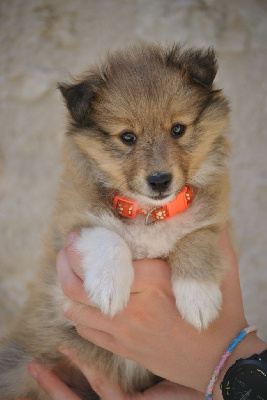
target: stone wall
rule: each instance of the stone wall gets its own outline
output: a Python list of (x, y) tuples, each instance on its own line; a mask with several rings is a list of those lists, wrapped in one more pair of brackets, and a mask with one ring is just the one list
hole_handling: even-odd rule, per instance
[(164, 42), (183, 41), (188, 45), (214, 46), (219, 56), (220, 69), (217, 79), (218, 85), (224, 88), (231, 101), (233, 111), (231, 140), (232, 144), (231, 172), (232, 186), (232, 214), (235, 226), (236, 246), (239, 256), (242, 287), (248, 320), (258, 325), (261, 337), (267, 340), (267, 270), (266, 266), (267, 254), (267, 154), (267, 138), (266, 134), (267, 106), (266, 94), (267, 90), (267, 2), (262, 0), (35, 0), (0, 0), (1, 51), (0, 55), (1, 69), (0, 85), (1, 107), (0, 160), (0, 227), (1, 231), (0, 250), (1, 265), (0, 274), (0, 334), (6, 333), (24, 303), (35, 272), (42, 245), (41, 239), (52, 208), (53, 198), (61, 168), (59, 162), (64, 123), (64, 109), (56, 86), (57, 82), (81, 72), (93, 61), (108, 49), (126, 45), (140, 39)]

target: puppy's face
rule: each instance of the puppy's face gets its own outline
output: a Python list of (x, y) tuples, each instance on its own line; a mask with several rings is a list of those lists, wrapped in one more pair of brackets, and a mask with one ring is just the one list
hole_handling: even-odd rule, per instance
[(64, 96), (72, 118), (70, 134), (72, 139), (87, 157), (95, 180), (109, 188), (143, 203), (154, 205), (163, 204), (171, 200), (194, 175), (198, 173), (204, 161), (218, 145), (223, 130), (227, 123), (228, 105), (221, 92), (213, 89), (212, 85), (216, 72), (216, 63), (213, 52), (189, 51), (182, 53), (178, 46), (168, 49), (152, 46), (139, 46), (124, 52), (118, 52), (108, 57), (101, 68), (94, 70), (75, 85), (62, 85), (60, 88)]

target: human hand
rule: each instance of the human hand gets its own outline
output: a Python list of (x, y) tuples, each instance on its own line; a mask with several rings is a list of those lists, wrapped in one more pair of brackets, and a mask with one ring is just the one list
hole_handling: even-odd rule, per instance
[[(129, 305), (124, 311), (111, 320), (101, 315), (98, 310), (91, 306), (87, 296), (83, 289), (81, 263), (80, 257), (73, 249), (71, 245), (61, 251), (58, 257), (58, 273), (65, 293), (70, 297), (87, 305), (85, 314), (81, 314), (79, 307), (73, 307), (64, 313), (76, 322), (78, 331), (86, 338), (126, 357), (134, 359), (159, 375), (168, 377), (176, 382), (188, 382), (188, 388), (168, 381), (164, 381), (142, 393), (125, 394), (119, 386), (109, 381), (102, 373), (91, 366), (83, 364), (72, 354), (63, 349), (62, 352), (74, 362), (82, 371), (102, 400), (166, 400), (178, 399), (187, 400), (204, 400), (204, 394), (190, 388), (198, 386), (203, 393), (209, 379), (225, 348), (236, 334), (246, 326), (238, 277), (237, 262), (227, 232), (224, 232), (219, 244), (230, 267), (226, 275), (222, 286), (223, 298), (223, 309), (218, 319), (205, 331), (200, 334), (191, 326), (182, 321), (176, 308), (171, 289), (169, 266), (161, 260), (142, 260), (134, 263), (135, 273), (135, 280)], [(50, 395), (53, 400), (81, 400), (63, 384), (53, 372), (48, 370), (43, 366), (34, 362), (29, 365), (29, 371), (43, 389)], [(256, 352), (261, 352), (267, 346), (255, 336), (249, 335), (239, 345), (231, 362), (242, 356), (248, 356)], [(217, 384), (214, 393), (214, 400), (223, 398)], [(84, 322), (83, 318), (89, 318)], [(215, 359), (215, 364), (211, 365)]]
[[(204, 395), (192, 389), (183, 387), (168, 381), (163, 381), (142, 393), (127, 394), (126, 395), (118, 384), (112, 382), (95, 368), (84, 363), (77, 359), (74, 354), (64, 352), (64, 354), (72, 360), (82, 372), (87, 379), (94, 390), (101, 398), (101, 400), (167, 400), (177, 400), (178, 398), (184, 400), (204, 400)], [(50, 396), (52, 400), (82, 400), (61, 381), (54, 372), (46, 368), (42, 365), (36, 362), (31, 362), (28, 367), (29, 372), (43, 390)], [(28, 398), (21, 398), (15, 400), (32, 400)]]
[(91, 306), (87, 295), (83, 289), (81, 262), (80, 257), (71, 245), (61, 251), (58, 256), (58, 274), (64, 293), (69, 297), (88, 306), (81, 309), (78, 305), (74, 305), (64, 310), (64, 315), (74, 323), (79, 334), (86, 339), (123, 357), (134, 360), (156, 374), (170, 381), (204, 392), (212, 375), (213, 371), (225, 349), (233, 338), (247, 325), (244, 314), (238, 275), (237, 261), (229, 239), (228, 233), (224, 231), (221, 237), (219, 245), (230, 267), (226, 273), (222, 286), (223, 300), (223, 305), (218, 319), (211, 324), (208, 329), (200, 332), (183, 320), (177, 309), (171, 287), (171, 276), (170, 269), (167, 263), (161, 260), (142, 260), (134, 262), (135, 278), (128, 306), (113, 318), (103, 316), (97, 308)]

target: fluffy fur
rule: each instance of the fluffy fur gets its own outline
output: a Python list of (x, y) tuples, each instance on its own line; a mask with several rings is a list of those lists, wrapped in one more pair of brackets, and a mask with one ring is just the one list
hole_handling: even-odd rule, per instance
[[(198, 329), (206, 328), (216, 317), (221, 303), (220, 283), (223, 272), (223, 266), (217, 245), (219, 235), (228, 218), (228, 182), (227, 161), (228, 149), (227, 138), (229, 105), (221, 90), (217, 90), (213, 83), (218, 68), (213, 50), (184, 50), (178, 45), (167, 48), (156, 45), (142, 44), (108, 55), (102, 64), (93, 67), (78, 80), (70, 84), (61, 84), (60, 88), (69, 112), (69, 121), (63, 150), (64, 170), (50, 227), (45, 239), (45, 249), (39, 274), (29, 301), (14, 332), (4, 343), (0, 352), (0, 396), (2, 400), (10, 400), (18, 396), (28, 396), (38, 400), (46, 400), (47, 397), (27, 374), (27, 362), (36, 359), (53, 369), (81, 398), (89, 400), (90, 387), (83, 377), (57, 350), (59, 345), (69, 348), (89, 363), (94, 363), (129, 392), (146, 388), (155, 382), (155, 377), (136, 363), (119, 357), (86, 341), (77, 335), (75, 327), (63, 317), (61, 309), (69, 304), (57, 282), (55, 266), (56, 254), (66, 242), (69, 232), (79, 229), (81, 236), (75, 245), (83, 256), (84, 286), (93, 302), (104, 313), (111, 316), (126, 306), (133, 278), (132, 259), (155, 258), (167, 259), (172, 269), (173, 289), (179, 310), (184, 318)], [(113, 195), (118, 192), (152, 208), (172, 200), (186, 183), (193, 187), (194, 199), (189, 208), (171, 219), (145, 226), (143, 216), (129, 220), (119, 216), (112, 207)], [(157, 191), (149, 182), (148, 177), (159, 172), (168, 173), (171, 179), (167, 186)], [(172, 135), (173, 126), (178, 124), (185, 126), (185, 132), (179, 138)], [(136, 141), (125, 143), (121, 135), (128, 132)]]

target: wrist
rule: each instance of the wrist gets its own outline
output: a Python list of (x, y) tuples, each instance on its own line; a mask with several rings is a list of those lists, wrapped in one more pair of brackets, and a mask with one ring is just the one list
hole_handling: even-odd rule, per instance
[(254, 354), (258, 354), (262, 352), (267, 348), (267, 344), (260, 339), (255, 333), (250, 333), (239, 343), (227, 360), (219, 375), (213, 391), (213, 400), (223, 400), (222, 393), (220, 387), (220, 385), (227, 371), (237, 360), (241, 359), (245, 359), (249, 357)]

